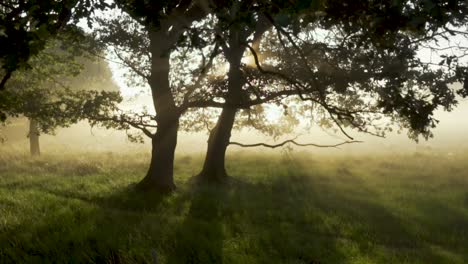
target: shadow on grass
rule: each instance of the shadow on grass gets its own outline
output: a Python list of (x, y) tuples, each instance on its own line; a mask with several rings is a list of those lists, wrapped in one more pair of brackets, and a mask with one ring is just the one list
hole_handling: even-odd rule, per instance
[(468, 193), (467, 191), (464, 195), (464, 205), (467, 209), (468, 207)]
[[(132, 232), (136, 227), (137, 229), (142, 218), (146, 217), (145, 212), (156, 210), (165, 199), (163, 195), (138, 192), (131, 186), (118, 189), (110, 195), (104, 196), (87, 196), (70, 189), (58, 189), (42, 183), (15, 186), (14, 191), (24, 190), (27, 198), (37, 198), (29, 202), (37, 205), (22, 211), (16, 212), (21, 220), (16, 225), (0, 226), (0, 263), (149, 263), (153, 260), (151, 254), (152, 245), (147, 245), (144, 251), (132, 252), (138, 239)], [(4, 203), (0, 199), (0, 209)], [(0, 188), (12, 186), (8, 185)]]
[[(283, 175), (273, 175), (262, 180), (254, 181), (247, 177), (233, 176), (226, 185), (208, 185), (200, 186), (188, 184), (172, 195), (162, 195), (136, 192), (132, 186), (118, 188), (109, 195), (80, 193), (70, 188), (52, 188), (44, 184), (14, 185), (15, 189), (37, 190), (39, 194), (46, 194), (57, 199), (39, 199), (30, 203), (42, 203), (43, 209), (34, 208), (23, 213), (31, 215), (16, 226), (6, 226), (0, 230), (0, 258), (10, 262), (38, 262), (152, 263), (156, 254), (161, 263), (344, 263), (356, 258), (369, 259), (371, 263), (389, 263), (391, 257), (393, 262), (452, 263), (452, 258), (433, 252), (433, 242), (449, 252), (451, 244), (445, 244), (443, 239), (431, 241), (424, 240), (415, 230), (407, 225), (408, 221), (398, 217), (382, 204), (380, 196), (346, 168), (336, 168), (338, 178), (330, 181), (318, 173), (311, 172), (290, 160), (278, 166), (288, 166)], [(467, 219), (439, 203), (435, 208), (453, 216), (454, 220), (448, 223), (460, 224)], [(430, 232), (432, 228), (443, 228), (443, 220), (434, 226), (422, 221), (424, 232)], [(421, 206), (421, 214), (431, 218), (430, 207)]]
[(182, 223), (176, 229), (173, 235), (174, 245), (168, 253), (167, 263), (223, 263), (223, 242), (224, 238), (223, 229), (224, 222), (222, 209), (228, 198), (225, 191), (218, 191), (226, 188), (219, 184), (208, 184), (201, 186), (196, 184), (192, 184), (192, 188), (189, 192), (190, 207), (186, 216)]

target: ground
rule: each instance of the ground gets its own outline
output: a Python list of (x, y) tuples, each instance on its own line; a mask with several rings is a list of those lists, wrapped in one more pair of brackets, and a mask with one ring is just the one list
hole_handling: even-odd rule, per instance
[(443, 152), (364, 155), (320, 155), (287, 152), (280, 154), (244, 154), (232, 151), (227, 162), (230, 179), (223, 185), (197, 185), (189, 179), (196, 174), (202, 163), (201, 155), (178, 157), (176, 164), (177, 191), (170, 195), (144, 194), (134, 191), (133, 185), (144, 176), (148, 160), (147, 153), (117, 154), (108, 153), (54, 154), (32, 159), (23, 154), (0, 151), (0, 263), (156, 263), (196, 263), (459, 263), (468, 263), (468, 152), (451, 155)]

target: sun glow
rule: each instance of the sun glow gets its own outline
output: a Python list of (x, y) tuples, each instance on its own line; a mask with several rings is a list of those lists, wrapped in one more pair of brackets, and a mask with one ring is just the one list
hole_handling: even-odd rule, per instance
[(276, 105), (270, 104), (265, 106), (266, 116), (266, 117), (269, 122), (279, 122), (280, 120), (284, 114), (284, 112), (282, 108)]
[(250, 67), (254, 67), (256, 66), (255, 59), (253, 55), (247, 55), (249, 56), (244, 56), (243, 60), (242, 58), (242, 64), (243, 62), (246, 66)]
[(213, 69), (213, 75), (216, 77), (227, 76), (227, 74), (229, 71), (230, 67), (229, 63), (223, 63)]

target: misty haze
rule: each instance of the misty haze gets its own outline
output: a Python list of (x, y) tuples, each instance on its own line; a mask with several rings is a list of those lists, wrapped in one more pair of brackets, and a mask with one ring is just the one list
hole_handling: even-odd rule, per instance
[(125, 0), (57, 1), (1, 0), (0, 11), (0, 263), (302, 263), (306, 264), (377, 263), (468, 263), (468, 2), (461, 0), (380, 1), (312, 0), (231, 0), (227, 1), (195, 0), (159, 1)]

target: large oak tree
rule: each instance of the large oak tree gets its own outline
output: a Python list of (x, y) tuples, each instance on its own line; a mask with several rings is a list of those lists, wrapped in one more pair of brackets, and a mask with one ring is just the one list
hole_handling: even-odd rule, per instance
[[(467, 46), (454, 41), (450, 43), (451, 38), (458, 37), (468, 43), (468, 33), (465, 27), (468, 20), (466, 3), (459, 1), (438, 2), (424, 1), (418, 4), (402, 1), (361, 1), (357, 2), (339, 1), (296, 1), (289, 3), (262, 2), (231, 1), (226, 5), (218, 8), (216, 13), (223, 27), (220, 33), (224, 55), (230, 66), (225, 86), (227, 90), (224, 96), (225, 104), (217, 123), (210, 135), (207, 153), (203, 169), (199, 176), (204, 179), (220, 181), (226, 176), (224, 160), (236, 114), (240, 109), (279, 100), (292, 96), (297, 98), (299, 104), (311, 102), (311, 107), (320, 112), (348, 138), (354, 140), (346, 130), (346, 126), (375, 135), (382, 135), (396, 124), (408, 129), (410, 137), (417, 139), (419, 135), (429, 138), (437, 122), (432, 115), (437, 108), (451, 110), (457, 103), (456, 94), (467, 96), (467, 64), (463, 59), (467, 54)], [(448, 55), (440, 54), (442, 60), (435, 65), (418, 57), (418, 51), (425, 49), (437, 51), (432, 43), (447, 39)], [(258, 38), (268, 26), (258, 20), (266, 16), (272, 34), (276, 35), (272, 43), (265, 43), (264, 54), (258, 49)], [(257, 72), (247, 68), (241, 62), (246, 50), (250, 51), (254, 59)], [(456, 82), (464, 82), (464, 88), (457, 91), (448, 86)], [(274, 147), (283, 145), (254, 144), (250, 145), (236, 144), (243, 146), (265, 146)], [(385, 116), (389, 118), (388, 122), (381, 121)]]

